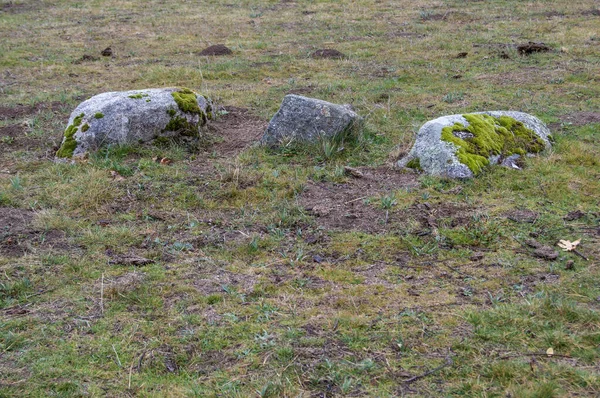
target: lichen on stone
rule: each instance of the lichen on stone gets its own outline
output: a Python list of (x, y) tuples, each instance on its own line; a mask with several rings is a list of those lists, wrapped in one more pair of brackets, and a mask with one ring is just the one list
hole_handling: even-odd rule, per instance
[(56, 156), (60, 158), (71, 158), (77, 145), (77, 143), (74, 136), (78, 129), (85, 115), (83, 113), (76, 117), (75, 117), (72, 124), (68, 126), (64, 133), (64, 138), (63, 143), (58, 151), (57, 150)]
[(178, 91), (173, 92), (172, 95), (179, 108), (182, 112), (191, 113), (205, 116), (198, 105), (197, 98), (196, 94), (188, 88), (183, 88)]
[(543, 151), (545, 147), (544, 141), (532, 130), (528, 128), (521, 122), (511, 117), (505, 116), (495, 117), (484, 114), (467, 114), (463, 116), (469, 124), (468, 128), (459, 123), (443, 128), (441, 134), (441, 140), (454, 144), (457, 148), (456, 155), (459, 161), (464, 164), (475, 174), (480, 173), (483, 168), (489, 165), (491, 156), (499, 156), (503, 158), (516, 154), (523, 155), (527, 153), (537, 153)]

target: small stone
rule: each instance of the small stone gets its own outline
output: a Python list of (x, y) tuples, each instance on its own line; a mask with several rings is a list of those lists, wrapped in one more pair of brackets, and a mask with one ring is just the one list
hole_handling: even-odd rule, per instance
[(573, 270), (574, 268), (574, 264), (576, 263), (572, 260), (570, 260), (566, 262), (565, 267), (566, 270)]
[(542, 246), (534, 251), (533, 254), (536, 257), (546, 260), (550, 261), (554, 260), (558, 258), (559, 254), (557, 251), (552, 248), (548, 246)]
[(484, 253), (480, 252), (476, 252), (471, 255), (470, 260), (476, 262), (482, 260), (484, 257), (485, 256)]
[(564, 220), (568, 221), (572, 221), (577, 220), (584, 217), (585, 215), (585, 213), (580, 210), (576, 210), (568, 213), (564, 218)]
[(313, 256), (313, 260), (315, 263), (319, 263), (319, 264), (325, 261), (325, 258), (317, 254)]

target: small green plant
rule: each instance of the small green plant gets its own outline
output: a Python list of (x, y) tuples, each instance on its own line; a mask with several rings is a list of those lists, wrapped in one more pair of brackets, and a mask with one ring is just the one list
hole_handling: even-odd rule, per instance
[(0, 138), (0, 142), (1, 142), (8, 145), (12, 144), (14, 141), (14, 137), (8, 136), (3, 136)]
[(461, 101), (464, 99), (464, 93), (462, 92), (450, 92), (444, 96), (442, 100), (447, 103), (451, 104), (456, 102)]
[(381, 198), (381, 207), (382, 209), (387, 210), (392, 209), (397, 203), (397, 201), (393, 195), (386, 195)]

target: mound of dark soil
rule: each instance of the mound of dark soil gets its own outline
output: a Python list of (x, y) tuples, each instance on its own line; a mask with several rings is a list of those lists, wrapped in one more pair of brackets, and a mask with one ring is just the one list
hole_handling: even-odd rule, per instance
[(326, 59), (324, 58), (333, 59), (341, 59), (346, 58), (346, 55), (334, 49), (320, 49), (311, 54), (311, 57), (315, 59)]
[(213, 45), (206, 48), (199, 53), (199, 55), (204, 56), (218, 56), (229, 55), (233, 53), (229, 48), (222, 44), (216, 44), (218, 45)]
[(518, 52), (522, 55), (529, 55), (533, 53), (544, 52), (548, 52), (552, 49), (543, 43), (532, 42), (528, 42), (528, 43), (518, 45), (517, 48)]

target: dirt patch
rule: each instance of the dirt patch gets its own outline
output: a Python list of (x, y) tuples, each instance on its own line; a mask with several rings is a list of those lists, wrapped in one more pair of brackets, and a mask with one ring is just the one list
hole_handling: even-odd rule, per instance
[(414, 187), (418, 185), (415, 175), (402, 173), (387, 167), (363, 168), (357, 169), (363, 174), (362, 178), (349, 178), (345, 184), (337, 184), (322, 182), (310, 182), (300, 198), (300, 204), (316, 218), (318, 224), (327, 229), (358, 230), (370, 232), (380, 232), (390, 229), (397, 218), (401, 216), (391, 211), (387, 212), (374, 204), (369, 204), (364, 201), (372, 197), (389, 194), (398, 189), (408, 187)]
[(298, 87), (290, 90), (285, 93), (287, 94), (304, 95), (309, 94), (313, 92), (315, 88), (311, 86), (307, 86), (303, 87)]
[(248, 109), (244, 108), (230, 106), (223, 108), (226, 112), (215, 120), (211, 121), (208, 126), (210, 134), (216, 138), (217, 142), (213, 145), (209, 147), (209, 151), (214, 152), (223, 157), (231, 157), (238, 154), (251, 145), (259, 141), (267, 126), (268, 122), (251, 114)]
[(223, 269), (218, 269), (211, 273), (211, 275), (202, 275), (199, 277), (189, 276), (194, 279), (192, 284), (204, 295), (208, 295), (232, 290), (238, 293), (251, 293), (258, 280), (256, 276), (251, 275), (234, 273)]
[(546, 11), (548, 12), (543, 12), (539, 14), (540, 16), (545, 17), (549, 19), (556, 18), (560, 18), (565, 17), (565, 14), (561, 12), (555, 11)]
[(90, 55), (86, 54), (85, 53), (82, 57), (74, 61), (73, 60), (73, 64), (80, 64), (86, 62), (91, 62), (98, 61), (100, 58), (97, 56)]
[(581, 12), (581, 15), (586, 16), (600, 16), (600, 9), (590, 9), (592, 10), (588, 10)]
[[(519, 85), (546, 84), (552, 80), (563, 77), (566, 71), (560, 69), (550, 70), (546, 70), (535, 67), (525, 67), (517, 70), (491, 74), (482, 74), (475, 77), (476, 80), (483, 80), (491, 84), (500, 85)], [(501, 52), (498, 56), (502, 56)]]
[(54, 111), (59, 111), (64, 104), (59, 102), (53, 102), (51, 103), (39, 103), (33, 106), (29, 105), (24, 105), (20, 104), (15, 106), (0, 106), (0, 120), (10, 120), (19, 119), (29, 115), (37, 114), (38, 113), (49, 110)]
[(565, 115), (561, 118), (563, 122), (567, 122), (575, 126), (581, 126), (594, 123), (600, 123), (600, 112), (576, 112)]
[(399, 31), (396, 31), (387, 33), (388, 38), (412, 38), (421, 39), (426, 37), (426, 35), (413, 32)]
[(422, 11), (420, 17), (421, 21), (438, 21), (461, 22), (470, 22), (475, 20), (474, 16), (470, 14), (464, 12), (456, 11), (448, 11), (444, 13), (434, 13), (426, 11)]
[(342, 59), (347, 58), (346, 55), (337, 50), (333, 49), (319, 49), (312, 53), (311, 57), (315, 59)]
[(517, 210), (519, 209), (505, 213), (504, 216), (510, 220), (519, 223), (534, 223), (538, 217), (538, 213), (528, 210)]
[(39, 248), (44, 249), (53, 248), (64, 249), (69, 247), (66, 242), (66, 238), (64, 232), (55, 230), (45, 231), (40, 231), (33, 228), (31, 224), (33, 219), (34, 213), (28, 210), (4, 207), (0, 207), (0, 254), (11, 257), (18, 257), (35, 250)]
[(199, 55), (204, 56), (220, 56), (229, 55), (233, 53), (229, 48), (222, 44), (216, 44), (218, 45), (213, 45), (206, 48), (202, 50), (199, 54)]

